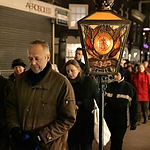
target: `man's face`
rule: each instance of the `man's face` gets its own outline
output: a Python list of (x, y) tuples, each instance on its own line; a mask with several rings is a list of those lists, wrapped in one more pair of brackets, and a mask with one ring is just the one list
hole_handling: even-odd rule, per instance
[(75, 55), (75, 60), (81, 60), (83, 55), (82, 50), (76, 50)]
[(34, 73), (38, 73), (42, 71), (46, 66), (47, 62), (50, 60), (50, 56), (48, 53), (47, 55), (43, 48), (40, 44), (36, 44), (29, 48), (28, 52), (28, 56), (30, 65), (30, 67)]

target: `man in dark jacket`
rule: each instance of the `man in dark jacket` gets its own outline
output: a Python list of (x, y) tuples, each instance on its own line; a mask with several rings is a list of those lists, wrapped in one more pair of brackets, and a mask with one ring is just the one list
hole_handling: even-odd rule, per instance
[(85, 65), (82, 61), (83, 54), (82, 49), (83, 48), (78, 47), (75, 52), (75, 57), (74, 58), (79, 64), (81, 68), (85, 73), (86, 69), (85, 71)]
[(131, 84), (124, 80), (123, 74), (121, 70), (120, 71), (117, 75), (114, 75), (114, 81), (110, 83), (108, 83), (106, 91), (105, 100), (104, 116), (108, 126), (111, 133), (111, 145), (110, 150), (122, 150), (123, 139), (126, 132), (128, 126), (130, 125), (130, 130), (135, 130), (137, 125), (138, 117), (138, 104), (136, 95), (136, 91), (134, 87)]
[(0, 74), (0, 150), (8, 150), (9, 142), (8, 144), (9, 138), (7, 137), (9, 137), (7, 132), (6, 123), (6, 104), (7, 98), (12, 88), (13, 84), (2, 76)]
[(13, 91), (10, 96), (8, 100), (7, 109), (7, 123), (12, 139), (11, 150), (37, 150), (35, 149), (44, 150), (66, 150), (67, 146), (68, 130), (74, 125), (76, 117), (76, 109), (74, 93), (73, 89), (70, 83), (66, 77), (56, 71), (52, 69), (51, 65), (49, 62), (50, 58), (49, 45), (44, 41), (40, 40), (36, 40), (30, 43), (28, 51), (28, 56), (30, 65), (30, 69), (19, 75), (15, 81)]

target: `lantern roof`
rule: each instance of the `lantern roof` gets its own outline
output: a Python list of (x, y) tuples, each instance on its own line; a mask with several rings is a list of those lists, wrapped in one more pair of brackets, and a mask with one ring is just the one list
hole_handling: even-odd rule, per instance
[(112, 21), (117, 20), (125, 20), (125, 19), (114, 12), (115, 11), (109, 10), (104, 10), (100, 11), (97, 11), (87, 16), (80, 20), (114, 20)]
[(79, 20), (78, 23), (79, 32), (84, 56), (87, 70), (87, 73), (99, 75), (104, 75), (115, 74), (118, 72), (125, 44), (126, 43), (129, 32), (131, 22), (127, 19), (125, 19), (121, 16), (111, 9), (110, 5), (112, 5), (113, 1), (109, 0), (111, 1), (104, 1), (103, 8), (105, 9), (98, 11), (96, 11)]

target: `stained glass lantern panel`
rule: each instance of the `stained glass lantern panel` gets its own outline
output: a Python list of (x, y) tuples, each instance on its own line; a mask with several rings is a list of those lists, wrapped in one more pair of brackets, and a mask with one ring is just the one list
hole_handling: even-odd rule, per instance
[[(123, 52), (124, 46), (126, 42), (129, 31), (130, 25), (130, 21), (122, 18), (114, 14), (114, 12), (110, 11), (100, 11), (102, 12), (97, 12), (82, 19), (78, 21), (78, 26), (80, 33), (80, 37), (86, 64), (87, 68), (87, 72), (93, 74), (100, 74), (105, 75), (110, 74), (114, 74), (117, 72)], [(107, 16), (107, 21), (106, 19)]]

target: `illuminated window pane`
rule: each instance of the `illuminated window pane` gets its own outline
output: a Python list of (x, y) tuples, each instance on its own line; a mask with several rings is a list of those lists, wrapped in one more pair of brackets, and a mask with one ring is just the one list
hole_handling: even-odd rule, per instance
[[(66, 62), (71, 59), (74, 59), (75, 54), (75, 50), (79, 47), (81, 47), (81, 44), (77, 43), (79, 44), (67, 44), (66, 55)], [(84, 63), (85, 63), (84, 56), (81, 61)]]
[(69, 29), (78, 29), (77, 22), (79, 20), (84, 17), (88, 15), (88, 5), (82, 4), (84, 5), (80, 4), (81, 5), (75, 4), (69, 4), (70, 15), (69, 22)]

